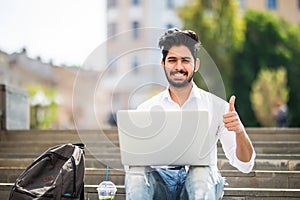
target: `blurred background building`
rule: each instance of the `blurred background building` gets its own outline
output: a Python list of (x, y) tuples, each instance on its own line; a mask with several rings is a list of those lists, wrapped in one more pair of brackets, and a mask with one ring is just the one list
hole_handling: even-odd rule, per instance
[[(157, 46), (158, 38), (166, 29), (174, 27), (182, 28), (183, 24), (177, 14), (177, 9), (190, 1), (187, 0), (167, 0), (163, 1), (157, 0), (150, 1), (134, 0), (107, 0), (107, 39), (105, 48), (106, 61), (97, 60), (102, 64), (100, 70), (84, 69), (77, 67), (55, 66), (51, 63), (45, 63), (39, 57), (34, 59), (28, 57), (25, 49), (10, 55), (0, 50), (0, 83), (17, 86), (25, 88), (29, 85), (39, 85), (47, 89), (55, 90), (54, 98), (50, 101), (55, 103), (57, 112), (56, 117), (49, 128), (64, 129), (79, 127), (92, 129), (112, 126), (115, 112), (120, 109), (134, 109), (140, 103), (152, 95), (163, 89), (166, 83), (162, 69), (160, 65), (161, 53)], [(270, 12), (300, 27), (300, 0), (237, 0), (242, 12), (251, 9)]]
[(107, 33), (108, 37), (107, 44), (108, 66), (107, 76), (104, 76), (104, 81), (110, 97), (112, 116), (118, 109), (136, 108), (137, 105), (156, 92), (163, 88), (162, 86), (166, 84), (162, 69), (160, 65), (161, 54), (158, 48), (158, 38), (163, 34), (166, 29), (176, 27), (182, 27), (182, 23), (175, 10), (186, 3), (186, 0), (172, 0), (162, 1), (158, 0), (150, 1), (132, 0), (128, 1), (112, 0), (107, 0)]
[(287, 21), (295, 25), (297, 25), (300, 29), (300, 1), (298, 0), (291, 0), (287, 1), (283, 0), (238, 0), (240, 7), (241, 10), (244, 11), (248, 9), (254, 9), (254, 10), (270, 12), (276, 16), (281, 17)]

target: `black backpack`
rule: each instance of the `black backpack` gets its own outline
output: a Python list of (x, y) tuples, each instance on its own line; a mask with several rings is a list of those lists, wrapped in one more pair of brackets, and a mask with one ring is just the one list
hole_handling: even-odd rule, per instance
[(21, 174), (17, 179), (11, 191), (9, 200), (33, 200), (31, 199), (39, 200), (54, 199), (58, 200), (65, 199), (69, 199), (84, 200), (84, 174), (85, 170), (84, 151), (84, 144), (64, 144), (62, 145), (56, 146), (49, 149), (41, 155), (23, 172)]

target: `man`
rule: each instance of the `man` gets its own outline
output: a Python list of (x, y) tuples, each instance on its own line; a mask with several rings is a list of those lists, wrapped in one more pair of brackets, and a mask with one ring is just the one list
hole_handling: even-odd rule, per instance
[(283, 101), (279, 99), (278, 101), (277, 99), (276, 106), (276, 112), (275, 117), (276, 115), (276, 122), (275, 120), (276, 124), (275, 122), (276, 127), (280, 127), (280, 128), (284, 127), (288, 127), (289, 123), (288, 114), (288, 110), (287, 106)]
[[(247, 173), (251, 171), (254, 165), (255, 153), (252, 144), (238, 115), (234, 108), (235, 96), (231, 97), (228, 103), (213, 95), (197, 87), (193, 81), (193, 75), (199, 69), (200, 61), (197, 56), (200, 45), (198, 37), (195, 32), (188, 30), (183, 31), (176, 29), (172, 29), (165, 33), (159, 40), (159, 46), (162, 50), (162, 59), (161, 64), (170, 86), (167, 89), (143, 103), (137, 108), (140, 110), (148, 110), (157, 108), (158, 106), (166, 110), (207, 110), (210, 115), (210, 124), (209, 133), (221, 141), (226, 156), (232, 165), (241, 171)], [(217, 168), (217, 150), (216, 145), (211, 152), (212, 161), (209, 167), (189, 166), (160, 166), (138, 167), (129, 167), (126, 171), (125, 183), (127, 200), (156, 199), (188, 199), (192, 200), (197, 199), (221, 199), (223, 195), (224, 181)]]

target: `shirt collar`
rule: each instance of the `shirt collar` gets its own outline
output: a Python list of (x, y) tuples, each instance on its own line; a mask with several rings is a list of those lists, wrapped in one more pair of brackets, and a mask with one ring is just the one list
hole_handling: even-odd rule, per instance
[[(199, 89), (195, 83), (193, 81), (193, 86), (189, 97), (188, 100), (193, 99), (193, 98), (200, 99), (201, 97), (200, 92), (197, 90)], [(169, 86), (163, 91), (162, 100), (174, 101), (171, 98), (169, 90)]]

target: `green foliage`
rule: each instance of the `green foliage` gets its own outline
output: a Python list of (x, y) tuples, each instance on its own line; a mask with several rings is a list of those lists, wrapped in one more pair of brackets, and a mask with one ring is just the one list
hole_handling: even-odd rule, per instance
[(299, 48), (300, 44), (300, 35), (299, 30), (281, 19), (267, 13), (260, 12), (251, 10), (246, 12), (245, 17), (246, 24), (245, 41), (242, 48), (234, 54), (234, 61), (235, 70), (233, 72), (233, 82), (232, 87), (233, 91), (242, 103), (236, 106), (246, 126), (258, 126), (259, 124), (254, 114), (249, 97), (251, 90), (251, 86), (259, 71), (266, 66), (272, 69), (275, 69), (279, 66), (285, 66), (287, 71), (288, 86), (290, 90), (290, 96), (288, 104), (292, 118), (292, 126), (300, 126), (300, 106), (299, 104), (300, 98), (297, 86), (299, 82), (300, 68), (300, 64), (299, 60), (300, 54)]
[(57, 92), (55, 90), (44, 87), (40, 85), (39, 86), (35, 85), (28, 85), (24, 87), (28, 90), (30, 101), (30, 127), (33, 129), (47, 129), (51, 128), (53, 124), (56, 120), (57, 119), (58, 105), (55, 100), (57, 96)]
[(251, 103), (256, 116), (260, 124), (264, 126), (275, 126), (275, 111), (276, 105), (279, 101), (285, 104), (287, 103), (289, 95), (289, 91), (287, 87), (287, 73), (285, 68), (278, 68), (277, 70), (269, 69), (262, 68), (258, 74), (257, 79), (253, 82), (252, 86), (252, 90), (250, 94)]
[[(212, 57), (219, 69), (222, 76), (227, 93), (230, 94), (230, 81), (232, 78), (233, 63), (232, 62), (233, 56), (236, 50), (241, 48), (244, 40), (244, 32), (245, 26), (244, 22), (238, 13), (238, 4), (236, 0), (225, 0), (221, 1), (215, 0), (210, 1), (202, 0), (190, 0), (190, 2), (179, 10), (179, 15), (184, 23), (184, 29), (190, 29), (195, 31), (198, 33), (203, 46)], [(199, 86), (199, 77), (195, 77), (195, 81)]]
[[(233, 0), (228, 0), (220, 1), (214, 0), (210, 1), (204, 0), (190, 0), (190, 2), (179, 10), (179, 15), (182, 19), (184, 24), (184, 29), (192, 29), (198, 33), (203, 46), (212, 57), (219, 69), (225, 84), (227, 95), (234, 93), (238, 98), (238, 103), (236, 107), (245, 126), (259, 126), (260, 124), (255, 114), (249, 97), (252, 89), (252, 85), (260, 70), (266, 66), (271, 69), (276, 69), (280, 66), (285, 66), (287, 74), (287, 86), (290, 92), (288, 103), (291, 126), (300, 126), (300, 91), (298, 93), (300, 72), (300, 33), (299, 28), (288, 23), (280, 18), (276, 17), (270, 13), (251, 10), (246, 11), (243, 18), (239, 18), (237, 1)], [(195, 81), (199, 86), (205, 88), (205, 84), (199, 74), (196, 74)]]

